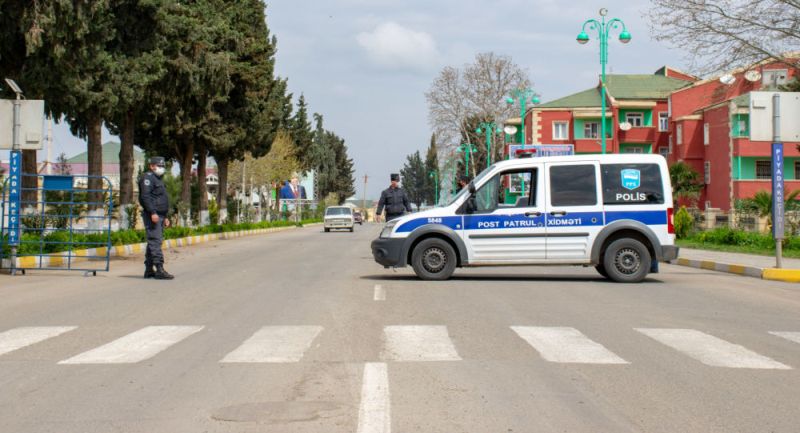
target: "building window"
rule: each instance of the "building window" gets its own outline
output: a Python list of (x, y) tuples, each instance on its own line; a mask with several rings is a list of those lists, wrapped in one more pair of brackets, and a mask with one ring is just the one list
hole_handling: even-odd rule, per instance
[(643, 113), (627, 113), (626, 116), (626, 122), (631, 124), (634, 127), (639, 127), (643, 126), (643, 120), (644, 118)]
[(738, 135), (741, 136), (747, 136), (747, 121), (745, 120), (739, 120), (737, 121), (738, 125)]
[(599, 138), (599, 123), (595, 122), (586, 122), (584, 125), (584, 138)]
[(553, 140), (568, 140), (568, 122), (553, 122)]
[(642, 146), (627, 146), (622, 149), (622, 153), (634, 153), (639, 154), (644, 153), (644, 147)]
[(704, 132), (703, 138), (704, 142), (704, 145), (709, 145), (710, 138), (709, 135), (709, 125), (708, 123), (704, 123), (704, 128), (703, 132)]
[(704, 166), (704, 183), (707, 185), (711, 183), (711, 162), (709, 161), (705, 161)]
[(794, 167), (794, 179), (796, 180), (800, 180), (800, 161), (796, 161)]
[(683, 143), (682, 135), (683, 131), (682, 125), (677, 125), (676, 130), (676, 139), (677, 145), (682, 145)]
[(660, 112), (659, 115), (659, 131), (668, 131), (668, 124), (669, 114), (666, 112)]
[(758, 160), (755, 162), (756, 174), (756, 179), (764, 180), (768, 180), (772, 178), (771, 165), (771, 161), (767, 160)]
[(661, 146), (663, 147), (659, 147), (659, 154), (660, 154), (666, 158), (670, 153), (670, 149), (669, 147)]

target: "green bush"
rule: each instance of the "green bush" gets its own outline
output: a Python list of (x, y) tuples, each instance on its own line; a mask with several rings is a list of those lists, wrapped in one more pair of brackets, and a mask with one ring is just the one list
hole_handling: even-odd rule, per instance
[(694, 224), (694, 220), (687, 210), (685, 206), (681, 206), (679, 210), (675, 213), (674, 218), (674, 228), (677, 239), (683, 239), (687, 238), (692, 230)]

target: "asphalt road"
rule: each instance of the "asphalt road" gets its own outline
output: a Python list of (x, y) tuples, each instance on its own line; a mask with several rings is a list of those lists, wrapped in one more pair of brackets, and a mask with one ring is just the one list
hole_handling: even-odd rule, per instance
[(673, 266), (662, 266), (662, 272), (637, 285), (611, 284), (589, 267), (545, 267), (460, 270), (452, 281), (431, 283), (417, 280), (410, 269), (387, 271), (372, 261), (368, 243), (380, 229), (368, 224), (351, 232), (324, 233), (317, 227), (226, 241), (169, 252), (167, 269), (178, 276), (174, 281), (142, 280), (140, 259), (114, 260), (111, 273), (90, 277), (60, 272), (0, 278), (0, 432), (360, 432), (800, 432), (800, 286)]

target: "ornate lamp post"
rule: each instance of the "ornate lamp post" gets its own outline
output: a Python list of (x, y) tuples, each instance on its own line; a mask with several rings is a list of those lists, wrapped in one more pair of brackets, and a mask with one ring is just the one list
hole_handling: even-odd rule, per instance
[(606, 22), (607, 9), (603, 8), (598, 12), (601, 16), (601, 21), (594, 19), (589, 19), (583, 23), (582, 30), (576, 38), (577, 42), (581, 44), (585, 44), (590, 40), (589, 36), (586, 32), (587, 27), (593, 30), (597, 30), (600, 43), (601, 85), (601, 133), (602, 153), (606, 154), (606, 82), (605, 73), (608, 56), (608, 39), (610, 30), (622, 27), (619, 37), (620, 42), (627, 44), (631, 39), (631, 35), (627, 30), (623, 21), (617, 18), (614, 18)]
[(523, 89), (518, 89), (513, 91), (511, 96), (507, 97), (506, 101), (509, 105), (513, 104), (515, 100), (518, 100), (520, 105), (520, 118), (521, 120), (518, 141), (518, 143), (524, 145), (525, 137), (525, 129), (524, 125), (525, 119), (525, 114), (527, 110), (527, 103), (530, 102), (535, 105), (540, 103), (538, 95), (531, 88), (527, 88)]
[(484, 133), (485, 131), (487, 154), (487, 168), (491, 165), (492, 161), (492, 140), (495, 133), (501, 133), (502, 129), (498, 127), (494, 122), (480, 122), (478, 127), (475, 132), (478, 134)]
[(429, 177), (430, 177), (434, 178), (435, 194), (435, 196), (434, 207), (438, 205), (439, 201), (439, 183), (438, 170), (434, 170), (429, 173)]
[(457, 147), (456, 152), (464, 152), (465, 164), (465, 172), (467, 176), (470, 176), (469, 171), (469, 162), (470, 154), (476, 152), (477, 150), (475, 145), (471, 143), (463, 143)]

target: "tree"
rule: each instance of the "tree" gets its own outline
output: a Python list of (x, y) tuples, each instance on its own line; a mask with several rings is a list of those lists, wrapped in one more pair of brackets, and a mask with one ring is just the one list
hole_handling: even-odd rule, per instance
[(347, 148), (344, 140), (334, 134), (334, 147), (336, 158), (336, 175), (333, 190), (339, 198), (339, 204), (343, 203), (348, 198), (355, 194), (354, 182), (355, 184), (354, 175), (353, 161), (348, 155)]
[(450, 66), (445, 67), (434, 81), (426, 94), (429, 112), (428, 120), (440, 142), (447, 146), (454, 146), (460, 144), (459, 140), (473, 133), (479, 121), (488, 121), (500, 123), (515, 115), (516, 109), (507, 103), (506, 99), (514, 89), (530, 88), (531, 83), (526, 71), (512, 61), (511, 57), (498, 55), (492, 52), (478, 54), (473, 63), (465, 65), (460, 69)]
[(296, 147), (298, 155), (297, 155), (301, 165), (304, 170), (310, 170), (312, 167), (311, 155), (314, 135), (308, 116), (308, 107), (304, 95), (301, 93), (297, 105), (297, 109), (290, 122), (290, 131)]
[(673, 192), (673, 199), (676, 203), (680, 200), (687, 200), (693, 206), (700, 197), (703, 186), (699, 180), (699, 174), (689, 165), (682, 161), (674, 164), (669, 167), (670, 176)]
[(61, 152), (57, 158), (55, 163), (53, 165), (53, 173), (60, 175), (71, 175), (71, 167), (69, 163), (65, 153)]
[(744, 2), (729, 0), (654, 0), (648, 14), (655, 40), (664, 41), (687, 52), (693, 67), (704, 73), (713, 73), (747, 65), (771, 58), (796, 66), (795, 61), (784, 57), (784, 53), (797, 47), (800, 42), (800, 4), (795, 0), (767, 0)]
[[(429, 147), (426, 154), (425, 165), (425, 171), (427, 174), (428, 181), (426, 185), (424, 196), (424, 201), (435, 205), (439, 205), (436, 203), (437, 193), (440, 185), (436, 183), (437, 178), (441, 184), (442, 177), (440, 172), (438, 156), (438, 151), (436, 143), (436, 135), (432, 134)], [(430, 174), (432, 172), (436, 172), (436, 176), (431, 178)]]
[(409, 155), (406, 162), (400, 172), (402, 179), (402, 185), (408, 195), (410, 201), (415, 204), (418, 210), (425, 199), (426, 186), (428, 185), (427, 173), (419, 151)]

